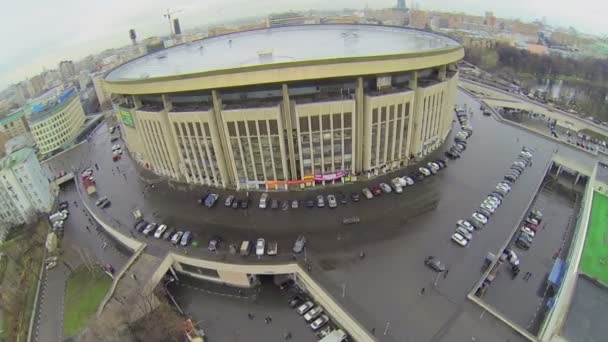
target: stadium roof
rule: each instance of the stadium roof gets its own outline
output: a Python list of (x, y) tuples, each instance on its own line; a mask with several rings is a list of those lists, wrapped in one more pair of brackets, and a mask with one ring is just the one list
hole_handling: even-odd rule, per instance
[(399, 27), (392, 27), (369, 25), (301, 25), (262, 29), (233, 33), (204, 39), (176, 46), (141, 57), (115, 68), (106, 77), (107, 81), (136, 80), (199, 73), (227, 69), (256, 66), (266, 64), (365, 57), (408, 54), (455, 48), (459, 46), (457, 42), (449, 38), (423, 31)]

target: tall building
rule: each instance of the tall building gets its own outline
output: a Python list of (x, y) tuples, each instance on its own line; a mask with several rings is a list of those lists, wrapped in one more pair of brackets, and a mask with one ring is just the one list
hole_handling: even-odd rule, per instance
[(63, 81), (67, 81), (68, 80), (76, 75), (76, 69), (74, 64), (73, 61), (61, 61), (59, 64), (59, 70)]
[(105, 110), (111, 108), (110, 98), (109, 94), (105, 90), (103, 86), (103, 78), (104, 72), (99, 72), (92, 75), (93, 84), (97, 99), (100, 105), (101, 110)]
[(52, 152), (60, 148), (69, 146), (76, 138), (85, 122), (85, 114), (79, 97), (75, 89), (71, 88), (66, 91), (58, 95), (52, 95), (42, 103), (37, 105), (32, 109), (32, 113), (28, 120), (31, 131), (40, 153), (45, 154)]
[(25, 118), (25, 113), (24, 109), (20, 109), (0, 119), (0, 132), (5, 133), (9, 139), (18, 136), (22, 135), (28, 132), (29, 128), (27, 122)]
[(28, 90), (30, 97), (34, 97), (39, 95), (44, 89), (44, 87), (45, 83), (43, 78), (42, 75), (36, 75), (29, 79), (28, 84)]
[(397, 0), (397, 9), (405, 10), (407, 9), (406, 5), (406, 1), (404, 0)]
[[(421, 157), (433, 152), (444, 143), (452, 126), (453, 108), (458, 76), (457, 62), (464, 54), (462, 47), (451, 39), (431, 33), (399, 27), (363, 25), (307, 25), (263, 29), (217, 36), (169, 48), (147, 57), (134, 60), (114, 69), (105, 76), (105, 86), (118, 110), (123, 136), (130, 153), (139, 164), (158, 174), (187, 183), (242, 189), (270, 189), (327, 185), (353, 181), (361, 175), (369, 177), (410, 165)], [(163, 56), (162, 67), (158, 67), (156, 56)]]
[(39, 162), (33, 149), (25, 147), (13, 152), (0, 160), (0, 241), (4, 240), (8, 229), (13, 226), (25, 223), (35, 222), (38, 213), (46, 213), (50, 211), (56, 194), (56, 190), (49, 181)]

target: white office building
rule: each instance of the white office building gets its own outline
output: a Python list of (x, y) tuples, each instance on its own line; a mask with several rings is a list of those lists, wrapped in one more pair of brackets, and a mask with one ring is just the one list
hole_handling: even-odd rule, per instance
[(39, 162), (33, 149), (26, 147), (14, 151), (0, 160), (0, 242), (4, 239), (10, 227), (21, 224), (34, 222), (39, 213), (45, 213), (50, 211), (57, 192), (48, 179)]

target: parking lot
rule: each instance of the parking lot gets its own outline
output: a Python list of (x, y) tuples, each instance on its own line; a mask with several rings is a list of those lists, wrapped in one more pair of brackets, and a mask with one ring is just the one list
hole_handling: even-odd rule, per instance
[(508, 248), (516, 253), (519, 260), (520, 273), (515, 276), (507, 262), (503, 263), (500, 267), (496, 277), (482, 299), (494, 307), (509, 319), (515, 322), (532, 333), (536, 334), (545, 312), (547, 299), (551, 295), (547, 278), (553, 265), (556, 256), (565, 257), (569, 249), (576, 217), (580, 207), (580, 201), (576, 200), (580, 194), (557, 184), (551, 176), (546, 179), (545, 184), (531, 208), (542, 211), (543, 218), (528, 250), (515, 246), (515, 242), (519, 235), (519, 231), (514, 235)]
[[(134, 209), (140, 209), (147, 220), (191, 229), (200, 248), (188, 247), (188, 255), (212, 259), (231, 260), (225, 243), (217, 254), (206, 250), (208, 237), (219, 234), (228, 243), (265, 237), (279, 242), (279, 253), (289, 254), (294, 238), (301, 233), (307, 236), (308, 260), (312, 262), (311, 274), (360, 321), (370, 330), (383, 331), (388, 324), (387, 333), (377, 337), (381, 341), (455, 340), (449, 336), (487, 337), (488, 329), (496, 332), (501, 340), (518, 340), (514, 332), (496, 327), (495, 323), (488, 327), (477, 310), (466, 303), (466, 296), (479, 278), (485, 255), (502, 245), (539, 185), (557, 145), (538, 136), (498, 122), (494, 118), (482, 116), (475, 100), (460, 92), (457, 99), (460, 106), (466, 105), (474, 111), (470, 121), (474, 131), (461, 158), (447, 163), (448, 167), (411, 188), (406, 188), (403, 194), (385, 194), (377, 198), (339, 206), (335, 209), (323, 208), (287, 210), (231, 209), (219, 205), (212, 209), (201, 207), (197, 200), (205, 189), (187, 187), (179, 191), (161, 182), (152, 189), (141, 180), (132, 161), (125, 157), (116, 163), (112, 161), (111, 143), (101, 127), (100, 138), (95, 137), (80, 163), (93, 167), (92, 159), (100, 167), (95, 172), (99, 195), (112, 199), (112, 205), (105, 209), (95, 209), (109, 222), (128, 232), (132, 231)], [(526, 169), (501, 206), (482, 230), (476, 233), (471, 243), (464, 249), (450, 240), (459, 219), (468, 219), (504, 174), (524, 145), (534, 150), (533, 165)], [(330, 193), (360, 191), (364, 184), (351, 185), (291, 193), (273, 193), (269, 196), (282, 199), (299, 198), (304, 200), (320, 192), (326, 195)], [(182, 253), (186, 249), (173, 247), (165, 241), (149, 238), (147, 252), (162, 255), (169, 249)], [(446, 264), (449, 273), (445, 278), (424, 265), (424, 259), (431, 254)], [(282, 259), (271, 257), (242, 259), (238, 262), (268, 262)], [(359, 216), (359, 224), (342, 225), (343, 217)], [(579, 152), (561, 146), (558, 153), (570, 156)], [(389, 180), (393, 175), (386, 175), (373, 182)], [(222, 199), (228, 192), (218, 191)], [(254, 194), (253, 204), (260, 194)]]

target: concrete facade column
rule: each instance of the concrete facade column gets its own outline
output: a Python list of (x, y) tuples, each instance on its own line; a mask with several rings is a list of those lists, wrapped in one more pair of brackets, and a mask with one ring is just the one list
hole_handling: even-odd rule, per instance
[(581, 177), (581, 174), (579, 173), (577, 173), (574, 183), (575, 186), (579, 181)]
[(447, 67), (444, 63), (444, 65), (439, 66), (438, 71), (438, 80), (442, 82), (446, 80), (446, 73)]
[(231, 170), (232, 168), (227, 167), (227, 154), (228, 148), (226, 140), (226, 132), (225, 132), (221, 113), (222, 109), (221, 99), (216, 90), (212, 90), (213, 112), (210, 122), (218, 133), (218, 136), (221, 146), (214, 146), (215, 149), (219, 172), (222, 179), (222, 186), (225, 187), (227, 183), (234, 185), (236, 184), (235, 177)]
[(294, 180), (298, 178), (297, 174), (295, 158), (295, 151), (293, 134), (292, 111), (289, 95), (288, 84), (282, 84), (283, 109), (282, 110), (283, 121), (285, 124), (286, 137), (288, 145), (288, 149), (289, 167), (290, 175), (289, 179)]
[(365, 113), (364, 102), (364, 85), (362, 77), (358, 77), (356, 82), (355, 99), (355, 117), (352, 121), (354, 126), (352, 131), (357, 134), (353, 134), (353, 138), (355, 141), (352, 154), (353, 154), (355, 161), (353, 166), (355, 172), (360, 172), (364, 170), (364, 157), (363, 153), (365, 146), (369, 147), (365, 140), (371, 137), (364, 135), (364, 117)]
[(422, 138), (422, 123), (424, 115), (424, 108), (425, 88), (421, 88), (417, 87), (415, 91), (412, 118), (412, 138), (411, 142), (410, 153), (417, 157), (419, 152), (421, 152), (423, 143)]
[(562, 166), (560, 165), (558, 165), (558, 169), (557, 170), (556, 175), (558, 178), (562, 170)]
[(412, 163), (412, 160), (408, 158), (410, 158), (414, 150), (412, 144), (413, 146), (415, 135), (415, 129), (416, 125), (415, 121), (416, 105), (416, 91), (418, 88), (418, 75), (417, 71), (410, 72), (410, 78), (409, 82), (408, 87), (414, 91), (414, 95), (413, 100), (410, 107), (410, 111), (409, 115), (408, 126), (406, 150), (406, 155), (408, 159), (408, 165)]
[(163, 109), (160, 113), (160, 119), (161, 125), (163, 132), (165, 143), (169, 151), (169, 155), (170, 161), (175, 172), (178, 180), (183, 181), (184, 179), (184, 175), (180, 167), (178, 158), (179, 154), (176, 143), (176, 140), (168, 118), (168, 113), (172, 108), (172, 103), (168, 99), (167, 95), (163, 94), (161, 97), (163, 105)]

